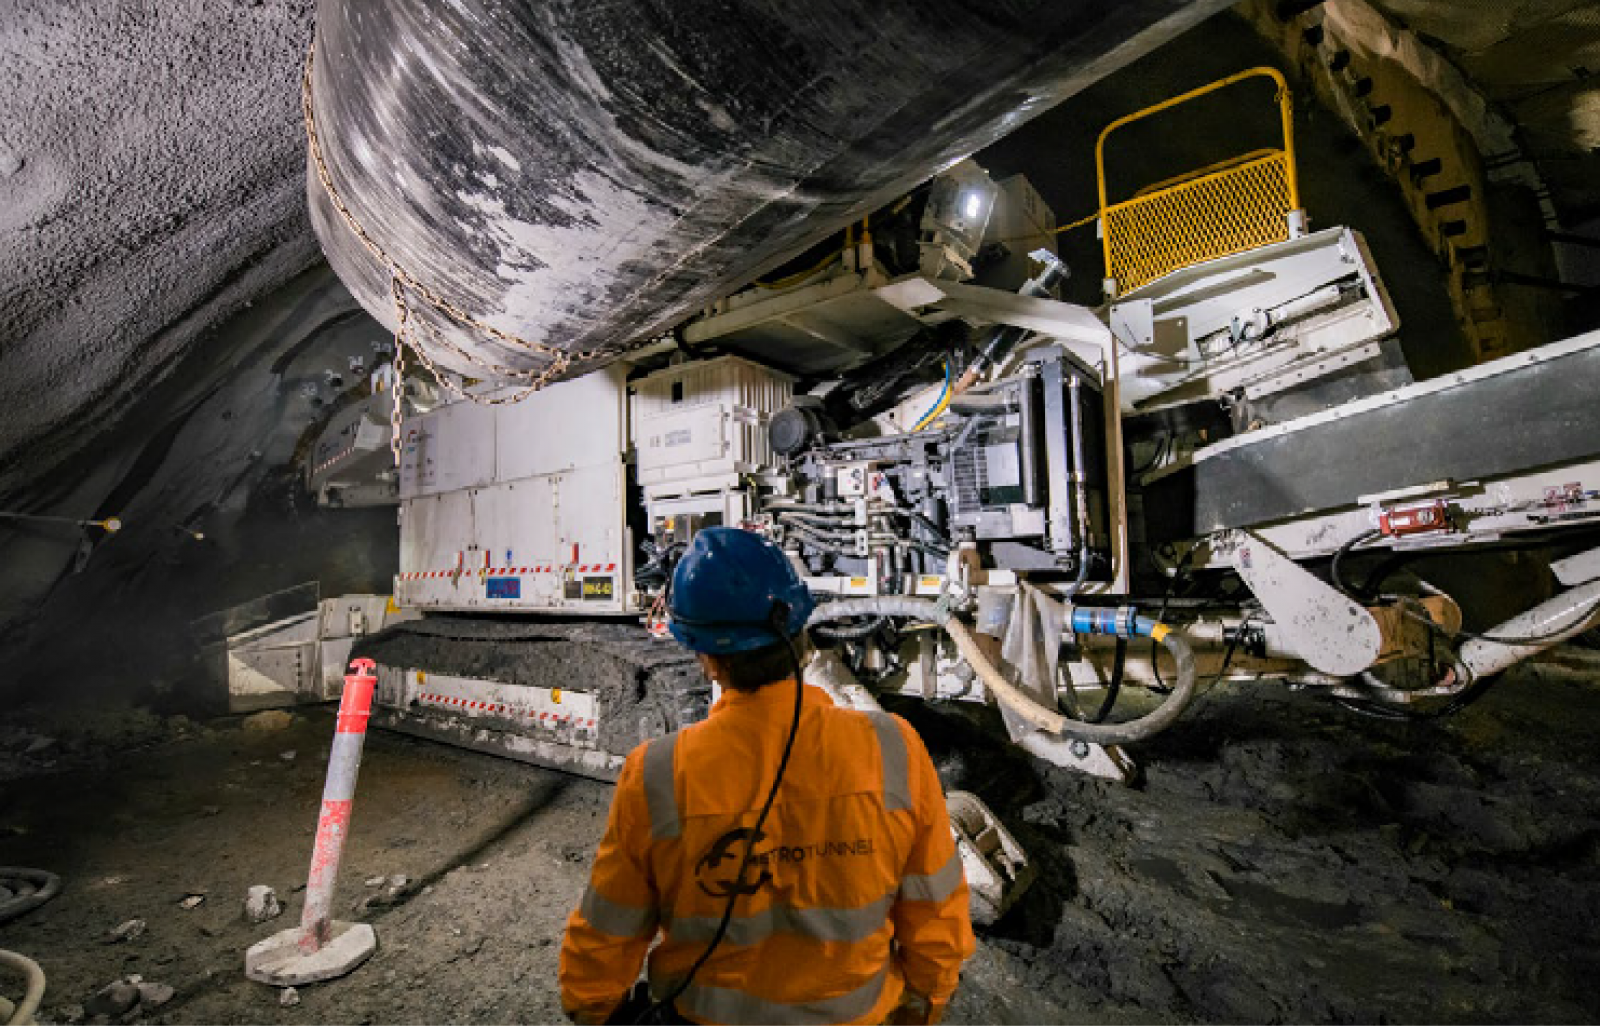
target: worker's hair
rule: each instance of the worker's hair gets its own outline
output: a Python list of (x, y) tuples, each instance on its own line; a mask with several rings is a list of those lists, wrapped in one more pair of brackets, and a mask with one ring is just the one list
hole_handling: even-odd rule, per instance
[[(746, 652), (716, 655), (715, 660), (719, 671), (718, 680), (724, 688), (744, 692), (753, 692), (766, 685), (791, 679), (795, 671), (790, 642), (782, 642)], [(791, 644), (803, 651), (806, 644), (805, 634), (803, 629), (801, 635), (794, 638)]]

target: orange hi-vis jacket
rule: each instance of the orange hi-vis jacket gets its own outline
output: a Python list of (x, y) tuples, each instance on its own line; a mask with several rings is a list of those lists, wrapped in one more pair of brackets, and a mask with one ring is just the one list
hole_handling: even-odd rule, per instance
[(748, 692), (726, 691), (706, 721), (637, 747), (624, 763), (586, 894), (569, 919), (559, 965), (563, 1005), (579, 1019), (596, 1022), (608, 1016), (632, 986), (648, 950), (650, 991), (658, 999), (670, 994), (713, 938), (732, 891), (740, 895), (724, 941), (675, 1004), (693, 1022), (736, 1024), (880, 1024), (908, 989), (929, 1001), (933, 1022), (956, 987), (961, 966), (976, 948), (968, 916), (968, 892), (936, 772), (918, 735), (898, 716), (840, 709), (818, 688), (806, 685), (793, 755), (743, 880), (737, 878), (746, 842), (772, 782), (790, 725), (794, 699), (792, 680)]

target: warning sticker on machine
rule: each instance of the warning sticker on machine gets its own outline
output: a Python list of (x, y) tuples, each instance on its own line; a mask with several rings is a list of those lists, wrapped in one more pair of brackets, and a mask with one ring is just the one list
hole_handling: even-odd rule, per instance
[(587, 600), (611, 600), (614, 596), (614, 579), (610, 577), (587, 577), (582, 580), (582, 599)]
[(521, 597), (521, 580), (517, 577), (490, 577), (485, 580), (486, 597), (492, 599), (516, 599)]

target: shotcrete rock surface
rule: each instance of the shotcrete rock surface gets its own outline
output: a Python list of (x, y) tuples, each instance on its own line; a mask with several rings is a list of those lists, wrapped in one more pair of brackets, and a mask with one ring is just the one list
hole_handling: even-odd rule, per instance
[(0, 18), (0, 498), (15, 498), (39, 476), (104, 430), (211, 326), (309, 266), (317, 252), (306, 214), (304, 153), (296, 82), (313, 15), (313, 0), (193, 0), (132, 4), (109, 0), (64, 4), (48, 0), (12, 0)]

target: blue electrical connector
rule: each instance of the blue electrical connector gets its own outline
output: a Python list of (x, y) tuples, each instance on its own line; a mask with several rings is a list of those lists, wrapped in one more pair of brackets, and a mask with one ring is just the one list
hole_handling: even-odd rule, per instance
[(1072, 607), (1070, 611), (1070, 628), (1076, 634), (1090, 634), (1111, 635), (1127, 639), (1135, 636), (1155, 637), (1159, 623), (1139, 615), (1134, 607), (1125, 605), (1120, 607)]

